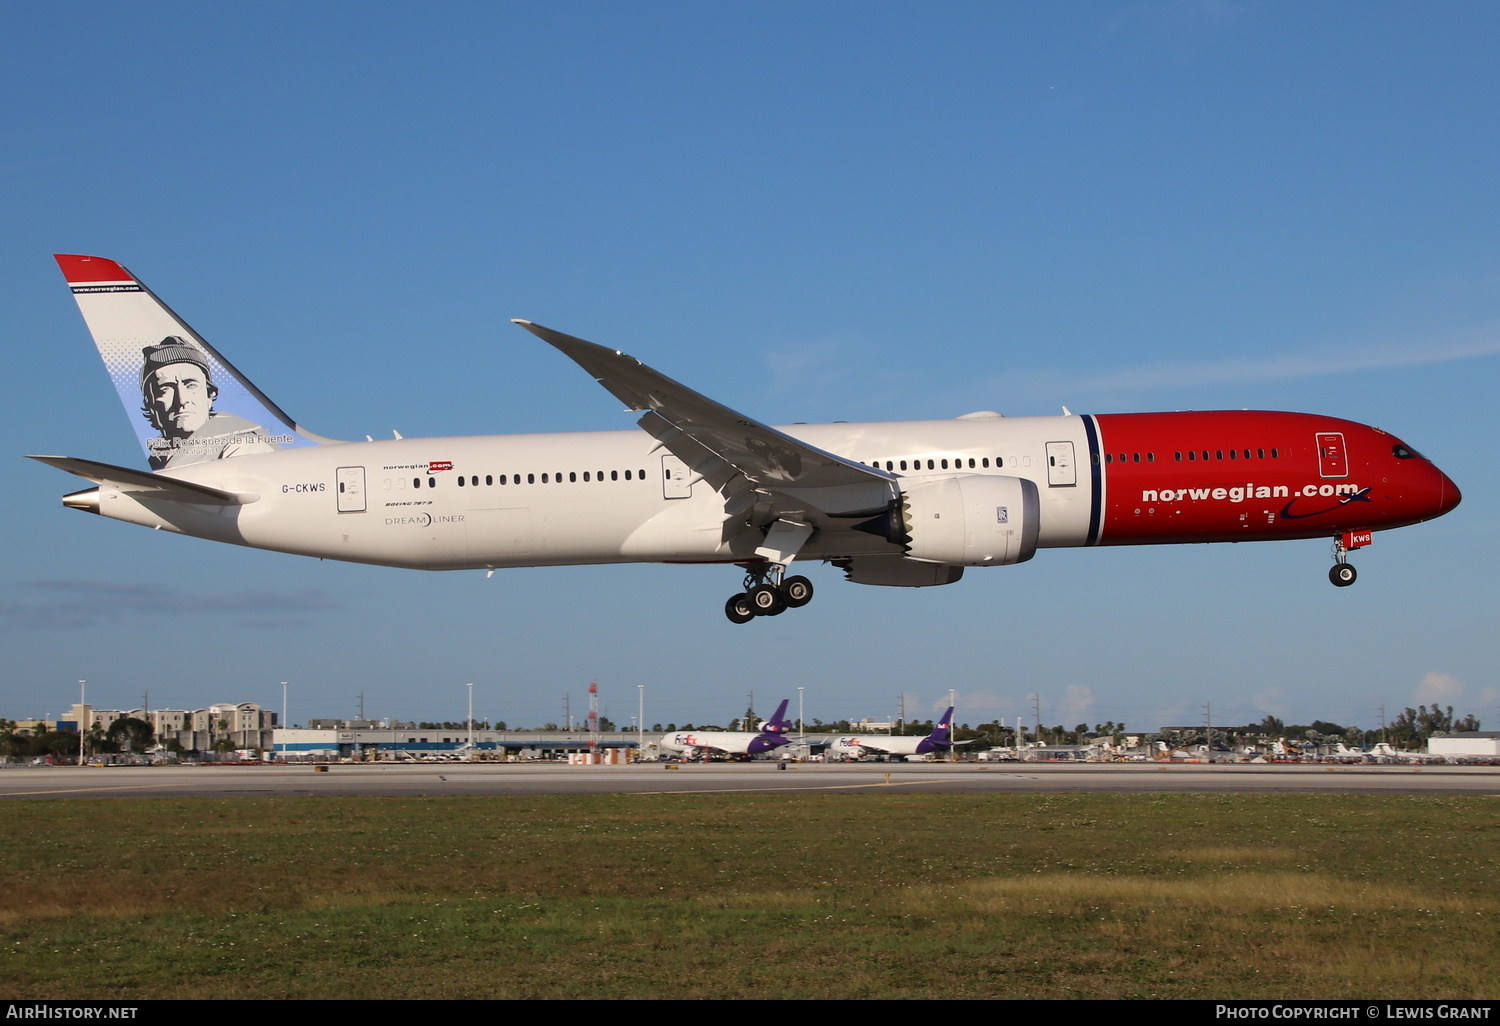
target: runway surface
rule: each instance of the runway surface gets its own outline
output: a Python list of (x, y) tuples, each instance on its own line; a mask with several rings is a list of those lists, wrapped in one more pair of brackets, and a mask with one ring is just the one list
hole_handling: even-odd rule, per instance
[(845, 763), (839, 764), (795, 764), (782, 771), (772, 762), (695, 765), (573, 766), (562, 764), (335, 764), (318, 773), (309, 765), (0, 768), (0, 799), (82, 799), (170, 797), (395, 796), (835, 792), (976, 793), (1327, 793), (1417, 795), (1500, 795), (1500, 768), (1442, 766), (1220, 765), (1093, 764), (1078, 765)]

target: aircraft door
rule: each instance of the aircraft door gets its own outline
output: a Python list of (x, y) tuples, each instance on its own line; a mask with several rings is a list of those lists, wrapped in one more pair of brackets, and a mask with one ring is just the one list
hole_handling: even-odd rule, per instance
[(1046, 450), (1048, 465), (1048, 484), (1052, 487), (1075, 487), (1077, 483), (1074, 455), (1074, 444), (1070, 441), (1046, 442)]
[(665, 499), (687, 498), (691, 496), (691, 485), (688, 466), (675, 455), (666, 454), (661, 457), (663, 480), (663, 495)]
[(365, 478), (365, 467), (341, 467), (336, 469), (337, 509), (340, 513), (366, 511)]
[(1335, 432), (1317, 433), (1315, 438), (1318, 452), (1320, 475), (1325, 478), (1345, 478), (1349, 475), (1343, 434)]

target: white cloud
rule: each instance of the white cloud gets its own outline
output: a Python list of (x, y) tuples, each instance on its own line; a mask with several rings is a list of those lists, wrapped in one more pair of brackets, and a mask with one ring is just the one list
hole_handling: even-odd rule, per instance
[(1289, 710), (1282, 688), (1272, 687), (1251, 696), (1252, 707), (1258, 711), (1284, 720)]
[(1078, 685), (1069, 685), (1065, 691), (1064, 697), (1058, 707), (1057, 722), (1069, 729), (1078, 722), (1086, 722), (1091, 715), (1097, 698), (1090, 687)]
[(1412, 701), (1422, 705), (1451, 704), (1462, 698), (1466, 686), (1449, 674), (1428, 672), (1414, 690)]
[[(1060, 372), (1044, 372), (1032, 375), (1020, 391), (1033, 396), (1085, 396), (1166, 389), (1196, 389), (1216, 385), (1299, 379), (1439, 363), (1500, 355), (1500, 332), (1490, 326), (1477, 337), (1445, 341), (1431, 340), (1419, 344), (1369, 345), (1356, 349), (1276, 356), (1235, 357), (1206, 361), (1176, 361), (1110, 370), (1077, 378)], [(1018, 385), (1016, 381), (988, 381), (984, 387), (992, 394), (1003, 388), (1001, 394), (1017, 395)]]

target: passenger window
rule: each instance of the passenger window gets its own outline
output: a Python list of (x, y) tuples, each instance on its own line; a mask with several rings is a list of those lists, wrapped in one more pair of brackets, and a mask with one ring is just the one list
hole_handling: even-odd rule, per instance
[(413, 488), (421, 488), (421, 478), (413, 478)]
[(986, 457), (981, 459), (981, 464), (983, 468), (988, 468), (990, 464), (989, 458)]
[(927, 469), (931, 470), (936, 469), (934, 465), (935, 460), (931, 459), (927, 459)]
[(948, 469), (948, 459), (943, 459), (940, 461), (941, 465), (941, 469)]
[[(528, 473), (527, 478), (527, 484), (535, 484), (535, 475), (532, 473)], [(544, 477), (545, 480), (545, 474)]]
[(437, 481), (436, 477), (429, 477), (427, 480), (427, 484), (429, 488), (435, 488)]
[(1146, 461), (1149, 463), (1154, 463), (1154, 453), (1148, 452), (1146, 455)]
[(576, 483), (577, 479), (577, 475), (576, 472), (569, 472), (569, 479), (570, 483)]
[(906, 460), (901, 460), (899, 463), (900, 470), (904, 471), (908, 469)]
[(1237, 454), (1235, 450), (1229, 450), (1229, 459), (1233, 460), (1237, 458)]
[(457, 483), (459, 487), (464, 487), (466, 482), (465, 483), (465, 479), (461, 474), (457, 478)]
[(628, 481), (632, 479), (630, 470), (626, 470), (624, 473), (625, 479)]
[(610, 478), (613, 482), (618, 480), (618, 471), (610, 471)]

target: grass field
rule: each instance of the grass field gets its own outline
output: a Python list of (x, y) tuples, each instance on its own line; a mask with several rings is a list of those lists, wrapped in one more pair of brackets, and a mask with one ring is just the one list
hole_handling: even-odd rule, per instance
[(601, 796), (398, 799), (354, 798), (13, 802), (0, 806), (0, 998), (1256, 998), (1494, 998), (1500, 995), (1500, 809), (1492, 797), (867, 795)]

